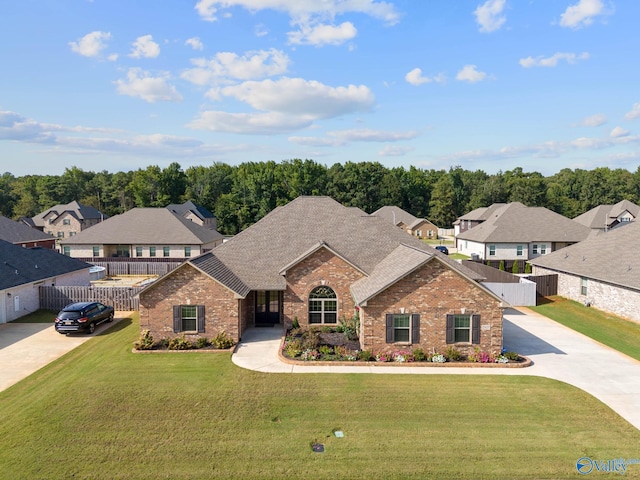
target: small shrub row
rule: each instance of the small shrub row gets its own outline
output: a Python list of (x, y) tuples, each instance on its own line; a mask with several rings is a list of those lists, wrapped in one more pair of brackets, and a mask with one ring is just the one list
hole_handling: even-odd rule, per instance
[(155, 342), (149, 330), (143, 330), (138, 341), (134, 343), (135, 350), (153, 350), (157, 349), (180, 350), (202, 349), (211, 346), (217, 349), (229, 349), (236, 343), (223, 331), (219, 332), (216, 336), (211, 339), (204, 337), (200, 337), (193, 341), (186, 338), (184, 334), (179, 337), (169, 339), (164, 338), (157, 342)]

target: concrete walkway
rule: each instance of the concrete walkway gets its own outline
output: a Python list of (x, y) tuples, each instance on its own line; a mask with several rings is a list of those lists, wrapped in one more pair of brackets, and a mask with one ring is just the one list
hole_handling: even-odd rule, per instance
[(332, 366), (318, 365), (295, 365), (282, 362), (277, 355), (283, 331), (281, 325), (270, 328), (252, 328), (245, 333), (232, 358), (233, 362), (240, 367), (262, 372), (279, 373), (363, 373), (386, 374), (455, 374), (478, 375), (530, 375), (551, 378), (576, 386), (602, 401), (640, 430), (640, 362), (598, 343), (579, 333), (525, 308), (506, 310), (504, 317), (504, 344), (507, 349), (515, 351), (533, 360), (534, 364), (528, 368), (406, 367), (375, 365)]

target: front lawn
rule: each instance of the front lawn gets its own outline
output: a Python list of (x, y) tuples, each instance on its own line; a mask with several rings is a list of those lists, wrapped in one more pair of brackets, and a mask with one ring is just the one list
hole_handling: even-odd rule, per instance
[(640, 361), (640, 324), (613, 315), (594, 308), (587, 307), (582, 304), (562, 297), (547, 297), (546, 301), (536, 307), (530, 307), (535, 311), (591, 338), (601, 343), (611, 347), (635, 359)]
[[(335, 374), (264, 374), (235, 367), (229, 353), (186, 352), (155, 354), (132, 353), (131, 348), (139, 333), (138, 319), (127, 319), (0, 394), (0, 478), (58, 479), (77, 478), (105, 479), (304, 478), (477, 478), (577, 478), (576, 461), (585, 455), (594, 459), (637, 458), (640, 432), (590, 395), (566, 384), (543, 378), (520, 376)], [(640, 465), (629, 465), (625, 478), (640, 478)], [(311, 443), (324, 443), (325, 453), (314, 453)], [(344, 431), (344, 438), (336, 438), (334, 430)]]

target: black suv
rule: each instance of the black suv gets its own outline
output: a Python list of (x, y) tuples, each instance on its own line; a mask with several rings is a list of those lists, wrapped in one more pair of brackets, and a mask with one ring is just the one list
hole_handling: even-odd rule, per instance
[(447, 255), (449, 254), (448, 248), (446, 246), (442, 245), (439, 245), (435, 247), (435, 249)]
[(68, 305), (59, 312), (55, 320), (55, 328), (58, 333), (64, 334), (85, 331), (92, 334), (95, 330), (96, 326), (104, 322), (111, 322), (114, 317), (114, 308), (98, 302), (80, 302)]

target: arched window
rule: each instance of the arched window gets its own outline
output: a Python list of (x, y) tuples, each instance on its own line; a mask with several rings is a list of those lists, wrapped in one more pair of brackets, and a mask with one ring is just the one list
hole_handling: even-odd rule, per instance
[(337, 297), (335, 293), (330, 287), (324, 286), (319, 286), (312, 290), (309, 296), (309, 324), (333, 324), (337, 323)]

